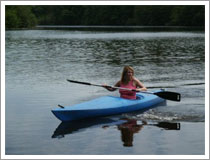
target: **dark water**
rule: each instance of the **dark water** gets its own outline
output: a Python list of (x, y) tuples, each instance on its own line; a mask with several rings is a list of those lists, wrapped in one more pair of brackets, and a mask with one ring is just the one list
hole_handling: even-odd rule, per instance
[[(11, 155), (46, 155), (53, 154), (76, 155), (102, 154), (154, 155), (177, 155), (181, 154), (200, 155), (205, 154), (205, 40), (204, 33), (196, 31), (118, 31), (90, 31), (68, 30), (24, 30), (20, 31), (6, 31), (6, 107), (6, 154)], [(50, 111), (58, 105), (70, 105), (75, 104), (105, 95), (114, 95), (118, 96), (118, 92), (108, 92), (102, 88), (72, 84), (66, 81), (67, 78), (99, 84), (105, 83), (112, 85), (119, 80), (123, 65), (132, 65), (135, 70), (135, 75), (150, 89), (162, 88), (182, 94), (182, 99), (181, 103), (171, 101), (142, 113), (132, 113), (70, 123), (61, 123)]]

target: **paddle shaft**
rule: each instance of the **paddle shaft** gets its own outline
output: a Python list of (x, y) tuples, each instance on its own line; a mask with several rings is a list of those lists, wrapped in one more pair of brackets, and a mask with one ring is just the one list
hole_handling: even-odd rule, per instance
[[(83, 82), (71, 80), (67, 79), (67, 81), (74, 83), (82, 84), (86, 85), (90, 85), (100, 87), (106, 87), (102, 85), (89, 83), (87, 82)], [(113, 86), (105, 86), (107, 87), (113, 88), (116, 89), (128, 90), (129, 91), (140, 92), (134, 89), (125, 88)], [(152, 95), (152, 92), (151, 93)]]
[[(120, 89), (130, 91), (136, 92), (140, 92), (148, 94), (153, 94), (158, 96), (164, 99), (175, 101), (181, 101), (181, 95), (178, 93), (166, 91), (162, 92), (154, 92), (142, 91), (138, 91), (134, 89), (125, 88), (113, 86), (107, 86), (105, 87), (109, 87), (116, 89)], [(67, 79), (67, 81), (74, 83), (76, 83), (86, 85), (90, 85), (100, 87), (104, 87), (106, 86), (102, 86), (104, 85), (94, 84), (90, 84), (92, 83), (78, 81), (72, 80)]]

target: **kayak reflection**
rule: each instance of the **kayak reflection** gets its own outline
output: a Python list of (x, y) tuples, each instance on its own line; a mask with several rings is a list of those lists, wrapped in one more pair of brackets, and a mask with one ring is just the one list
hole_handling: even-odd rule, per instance
[(61, 122), (59, 126), (57, 127), (52, 136), (52, 138), (62, 138), (66, 135), (68, 134), (72, 134), (78, 132), (80, 132), (88, 128), (96, 128), (105, 126), (116, 125), (120, 123), (122, 123), (126, 121), (124, 120), (115, 120), (110, 118), (102, 117), (98, 117), (100, 118), (89, 119), (85, 119), (76, 121), (68, 122)]
[(53, 133), (52, 138), (63, 138), (66, 136), (64, 135), (72, 134), (84, 131), (84, 130), (92, 128), (101, 128), (105, 129), (111, 126), (117, 126), (118, 130), (120, 130), (121, 134), (121, 138), (124, 144), (124, 146), (132, 146), (133, 144), (133, 136), (135, 133), (139, 133), (143, 128), (144, 126), (148, 126), (150, 125), (165, 129), (166, 130), (180, 130), (180, 123), (163, 122), (159, 122), (154, 124), (148, 124), (145, 120), (144, 122), (143, 120), (141, 124), (137, 124), (139, 123), (139, 121), (135, 119), (124, 118), (114, 117), (116, 118), (103, 117), (99, 118), (89, 119), (76, 121), (68, 122), (64, 122), (60, 123)]

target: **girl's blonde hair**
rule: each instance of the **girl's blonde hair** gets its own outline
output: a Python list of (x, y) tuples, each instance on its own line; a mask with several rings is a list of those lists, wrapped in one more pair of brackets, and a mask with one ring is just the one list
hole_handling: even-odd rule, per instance
[(122, 73), (121, 79), (121, 83), (126, 84), (128, 84), (129, 80), (128, 76), (127, 75), (128, 71), (132, 71), (133, 73), (133, 77), (134, 75), (134, 69), (130, 66), (125, 66)]

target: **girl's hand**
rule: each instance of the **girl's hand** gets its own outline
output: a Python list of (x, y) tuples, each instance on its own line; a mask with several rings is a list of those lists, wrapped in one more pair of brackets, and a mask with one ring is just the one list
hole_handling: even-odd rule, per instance
[(140, 92), (141, 90), (142, 89), (138, 88), (137, 87), (136, 92)]
[(102, 86), (109, 91), (115, 91), (116, 89), (112, 87), (105, 84), (102, 85)]
[(143, 91), (147, 91), (147, 89), (145, 88), (137, 88), (136, 91), (139, 92)]
[(106, 89), (110, 91), (114, 90), (113, 89), (112, 87), (105, 84), (101, 85)]

